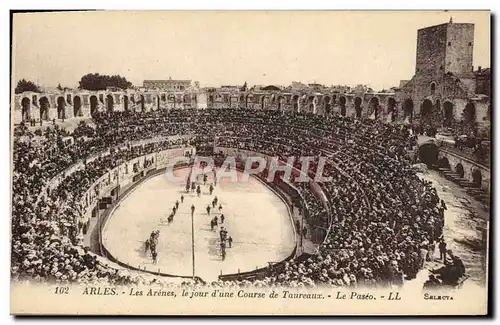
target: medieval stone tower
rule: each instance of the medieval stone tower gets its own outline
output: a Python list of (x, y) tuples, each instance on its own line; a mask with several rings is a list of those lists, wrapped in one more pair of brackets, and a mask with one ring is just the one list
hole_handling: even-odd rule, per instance
[(466, 23), (450, 23), (443, 24), (429, 27), (418, 30), (417, 43), (416, 74), (444, 74), (450, 72), (458, 76), (472, 73), (473, 67), (474, 24)]

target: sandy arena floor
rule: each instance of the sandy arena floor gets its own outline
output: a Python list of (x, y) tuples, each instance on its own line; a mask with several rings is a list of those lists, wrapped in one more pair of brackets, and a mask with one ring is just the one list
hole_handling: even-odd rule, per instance
[[(269, 262), (277, 262), (287, 257), (293, 251), (295, 238), (287, 207), (283, 201), (261, 182), (252, 178), (247, 182), (230, 182), (224, 179), (215, 188), (213, 195), (209, 195), (208, 184), (212, 181), (210, 176), (206, 186), (201, 184), (202, 194), (199, 199), (195, 193), (185, 194), (185, 181), (177, 183), (170, 182), (164, 174), (147, 180), (122, 200), (113, 213), (103, 231), (103, 244), (114, 257), (120, 261), (134, 266), (176, 275), (192, 275), (191, 221), (190, 208), (193, 203), (196, 208), (194, 218), (196, 276), (209, 281), (215, 280), (219, 274), (242, 272), (253, 270), (257, 267), (267, 266)], [(232, 248), (227, 248), (226, 260), (222, 261), (219, 246), (219, 228), (211, 232), (210, 221), (215, 215), (220, 219), (218, 209), (207, 215), (206, 208), (216, 195), (223, 207), (222, 212), (226, 218), (223, 225), (233, 239)], [(144, 242), (156, 228), (160, 231), (158, 243), (158, 260), (155, 266), (149, 254), (144, 252)], [(181, 193), (186, 198), (180, 205), (173, 222), (169, 225), (166, 220), (176, 200), (180, 200)], [(189, 169), (176, 170), (176, 176), (188, 177)]]

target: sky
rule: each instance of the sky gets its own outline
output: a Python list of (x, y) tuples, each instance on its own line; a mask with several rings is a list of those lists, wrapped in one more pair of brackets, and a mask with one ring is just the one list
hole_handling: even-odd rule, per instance
[(454, 23), (475, 23), (474, 66), (490, 67), (490, 13), (486, 11), (246, 11), (103, 11), (94, 12), (32, 13), (15, 15), (13, 23), (13, 81), (24, 78), (45, 86), (54, 87), (58, 85), (76, 87), (81, 77), (87, 73), (120, 74), (139, 87), (144, 79), (189, 79), (200, 82), (200, 86), (242, 85), (245, 81), (250, 85), (289, 85), (292, 81), (333, 85), (347, 85), (366, 84), (376, 90), (388, 89), (413, 76), (415, 68), (417, 29), (448, 22), (452, 16)]

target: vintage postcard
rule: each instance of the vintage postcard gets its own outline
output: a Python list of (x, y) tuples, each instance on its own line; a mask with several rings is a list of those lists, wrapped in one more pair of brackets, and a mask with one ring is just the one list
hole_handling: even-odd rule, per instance
[(490, 11), (92, 11), (12, 13), (11, 178), (11, 313), (18, 315), (484, 315), (488, 313), (491, 169), (491, 126)]

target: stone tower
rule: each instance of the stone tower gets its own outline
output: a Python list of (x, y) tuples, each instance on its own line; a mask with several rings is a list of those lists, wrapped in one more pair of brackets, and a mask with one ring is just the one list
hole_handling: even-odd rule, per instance
[(418, 30), (416, 67), (415, 74), (440, 75), (450, 72), (457, 76), (472, 74), (473, 68), (474, 24), (466, 23), (455, 23), (451, 22), (443, 24), (429, 27)]

